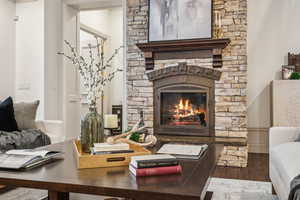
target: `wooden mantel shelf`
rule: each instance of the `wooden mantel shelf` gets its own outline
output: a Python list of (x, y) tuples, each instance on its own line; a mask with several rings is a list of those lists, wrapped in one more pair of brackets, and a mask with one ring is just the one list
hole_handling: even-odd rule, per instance
[(141, 43), (137, 44), (139, 49), (144, 52), (145, 59), (146, 63), (146, 70), (150, 70), (154, 69), (154, 60), (181, 59), (206, 58), (213, 58), (213, 67), (218, 68), (222, 67), (222, 50), (230, 43), (230, 39), (198, 39), (196, 40), (188, 40), (168, 41)]

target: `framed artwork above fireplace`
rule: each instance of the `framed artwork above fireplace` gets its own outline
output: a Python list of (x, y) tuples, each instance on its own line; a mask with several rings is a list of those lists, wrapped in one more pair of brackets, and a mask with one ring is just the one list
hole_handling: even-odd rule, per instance
[(149, 0), (149, 42), (159, 41), (174, 40), (196, 39), (205, 38), (212, 38), (212, 0)]

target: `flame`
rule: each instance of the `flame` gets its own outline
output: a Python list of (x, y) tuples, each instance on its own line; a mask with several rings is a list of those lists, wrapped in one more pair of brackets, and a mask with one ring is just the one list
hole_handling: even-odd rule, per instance
[(192, 116), (196, 114), (203, 113), (203, 112), (205, 113), (207, 112), (203, 109), (199, 108), (197, 109), (193, 108), (192, 103), (191, 105), (190, 100), (186, 99), (180, 99), (179, 104), (175, 105), (175, 113), (174, 117), (177, 119), (181, 119), (180, 118)]
[(189, 110), (189, 100), (186, 100), (185, 103), (185, 107), (184, 108), (185, 110)]
[(179, 108), (179, 109), (183, 109), (183, 99), (180, 99)]

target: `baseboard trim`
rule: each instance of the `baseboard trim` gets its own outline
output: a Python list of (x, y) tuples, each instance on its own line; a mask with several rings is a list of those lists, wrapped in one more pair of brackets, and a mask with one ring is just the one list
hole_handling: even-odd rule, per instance
[(269, 127), (260, 127), (262, 128), (256, 127), (248, 127), (248, 136), (249, 152), (252, 153), (269, 153)]
[(268, 133), (268, 132), (270, 128), (271, 127), (261, 127), (263, 128), (255, 127), (249, 127), (247, 128), (248, 132), (259, 132)]

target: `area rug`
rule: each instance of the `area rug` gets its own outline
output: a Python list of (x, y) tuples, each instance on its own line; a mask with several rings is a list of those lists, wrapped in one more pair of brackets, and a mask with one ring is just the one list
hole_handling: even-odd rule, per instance
[(208, 191), (213, 191), (213, 196), (212, 200), (257, 200), (255, 199), (264, 200), (278, 200), (277, 196), (272, 195), (272, 184), (269, 182), (247, 181), (247, 180), (225, 179), (217, 178), (212, 178), (211, 182), (208, 188)]
[(18, 188), (6, 192), (2, 194), (0, 194), (0, 199), (3, 200), (41, 200), (46, 198), (48, 194), (47, 191), (41, 190), (30, 189), (24, 188)]
[[(212, 200), (273, 200), (279, 200), (276, 196), (272, 195), (272, 187), (270, 182), (262, 182), (242, 180), (230, 179), (212, 178), (209, 186), (207, 191), (213, 191), (213, 196)], [(17, 188), (19, 189), (12, 190), (0, 195), (0, 200), (40, 200), (47, 196), (47, 192), (42, 190), (38, 190), (22, 188)], [(102, 199), (95, 196), (87, 195), (83, 195), (71, 194), (70, 200), (97, 200)]]

